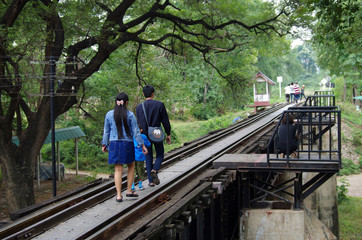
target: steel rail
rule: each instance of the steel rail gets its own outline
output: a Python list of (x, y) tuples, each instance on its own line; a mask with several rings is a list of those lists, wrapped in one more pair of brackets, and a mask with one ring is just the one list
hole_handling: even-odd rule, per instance
[(133, 215), (139, 216), (140, 214), (144, 214), (145, 209), (149, 208), (147, 206), (148, 202), (151, 202), (155, 201), (163, 194), (168, 191), (174, 191), (178, 188), (177, 186), (183, 185), (192, 178), (200, 173), (202, 169), (206, 169), (211, 166), (213, 161), (225, 154), (233, 150), (243, 142), (248, 141), (249, 139), (270, 126), (272, 122), (268, 124), (247, 135), (230, 145), (225, 147), (217, 153), (207, 158), (198, 165), (195, 166), (178, 177), (173, 180), (169, 185), (162, 186), (159, 190), (150, 196), (148, 196), (148, 201), (140, 205), (135, 204), (126, 209), (122, 210), (122, 213), (118, 213), (113, 216), (105, 221), (101, 223), (87, 232), (84, 232), (75, 239), (102, 239), (110, 237), (110, 232), (114, 229), (125, 229), (127, 220)]
[[(0, 238), (9, 239), (22, 237), (27, 238), (38, 234), (64, 220), (65, 219), (77, 214), (85, 209), (95, 205), (99, 202), (103, 201), (115, 195), (115, 188), (113, 182), (103, 184), (95, 190), (82, 194), (69, 200), (62, 201), (62, 202), (51, 207), (44, 212), (28, 217), (4, 226), (0, 230)], [(224, 129), (209, 133), (203, 137), (186, 144), (185, 145), (166, 154), (163, 166), (164, 168), (173, 163), (193, 154), (208, 145), (230, 134), (235, 132), (271, 113), (285, 106), (284, 103), (280, 105), (248, 119)], [(127, 185), (124, 177), (123, 186)]]
[(200, 138), (190, 142), (185, 143), (182, 147), (176, 149), (166, 154), (164, 160), (162, 164), (162, 168), (166, 167), (172, 164), (175, 160), (179, 159), (180, 160), (185, 157), (189, 156), (194, 153), (198, 151), (207, 145), (222, 138), (235, 132), (247, 126), (268, 115), (271, 113), (276, 111), (284, 107), (289, 104), (279, 104), (271, 108), (266, 110), (250, 118), (244, 120), (236, 124), (229, 126), (229, 127), (212, 132)]

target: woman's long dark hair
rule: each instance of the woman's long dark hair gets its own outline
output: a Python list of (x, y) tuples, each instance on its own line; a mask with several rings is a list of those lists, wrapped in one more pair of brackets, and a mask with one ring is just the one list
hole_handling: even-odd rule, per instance
[(290, 113), (285, 113), (285, 115), (284, 115), (281, 123), (284, 124), (293, 124), (294, 120), (293, 115)]
[(126, 93), (122, 92), (117, 95), (115, 102), (114, 113), (114, 118), (116, 125), (118, 134), (118, 138), (121, 139), (124, 137), (123, 134), (122, 124), (124, 126), (126, 133), (128, 137), (131, 137), (131, 134), (130, 129), (127, 122), (127, 111), (126, 102), (128, 102), (128, 96)]

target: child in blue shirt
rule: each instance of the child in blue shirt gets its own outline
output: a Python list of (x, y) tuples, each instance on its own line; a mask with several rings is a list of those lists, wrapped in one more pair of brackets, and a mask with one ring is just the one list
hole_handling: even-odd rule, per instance
[[(138, 147), (139, 145), (134, 138), (135, 157), (135, 177), (137, 174), (139, 181), (139, 190), (144, 190), (144, 188), (142, 184), (142, 180), (146, 178), (145, 173), (144, 162), (146, 159), (141, 147)], [(138, 125), (140, 129), (141, 135), (141, 136), (144, 142), (144, 144), (146, 147), (150, 147), (151, 145), (146, 135), (142, 134), (142, 130), (139, 124)], [(132, 188), (133, 192), (135, 190), (135, 186), (133, 181)]]

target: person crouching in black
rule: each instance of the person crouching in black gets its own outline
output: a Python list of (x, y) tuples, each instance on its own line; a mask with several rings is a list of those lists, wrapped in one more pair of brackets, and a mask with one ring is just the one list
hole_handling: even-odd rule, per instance
[(298, 147), (298, 139), (297, 126), (294, 125), (294, 119), (291, 113), (286, 113), (283, 118), (281, 124), (279, 128), (278, 137), (279, 135), (279, 154), (280, 152), (283, 159), (285, 155), (290, 155), (290, 153), (292, 157), (296, 157), (296, 151)]

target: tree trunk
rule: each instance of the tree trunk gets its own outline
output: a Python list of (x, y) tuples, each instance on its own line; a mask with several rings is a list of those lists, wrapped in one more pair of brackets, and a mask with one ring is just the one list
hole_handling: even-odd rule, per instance
[(344, 83), (343, 96), (343, 102), (347, 101), (346, 100), (346, 93), (347, 89), (346, 91), (347, 87), (346, 83)]
[[(2, 163), (1, 167), (2, 171), (3, 181), (5, 189), (5, 193), (8, 203), (9, 208), (9, 212), (13, 212), (26, 207), (34, 204), (33, 172), (31, 165), (34, 161), (29, 161), (30, 156), (26, 153), (22, 153), (20, 157), (19, 155), (14, 162), (14, 158), (9, 157), (9, 155), (5, 154), (0, 158), (2, 158), (0, 162)], [(0, 147), (4, 150), (4, 145)], [(8, 152), (9, 148), (4, 151)]]
[(5, 133), (9, 127), (5, 124), (0, 127), (0, 148), (2, 152), (0, 155), (0, 161), (5, 191), (9, 206), (9, 212), (16, 211), (34, 204), (34, 195), (33, 182), (34, 172), (33, 167), (36, 162), (36, 158), (45, 140), (49, 133), (50, 127), (50, 119), (49, 121), (50, 111), (48, 101), (50, 99), (45, 99), (39, 109), (38, 113), (28, 120), (28, 128), (19, 135), (19, 146), (12, 142), (11, 138), (6, 138), (1, 135)]
[(353, 83), (352, 90), (352, 101), (354, 105), (358, 105), (356, 104), (356, 100), (357, 99), (353, 98), (357, 96), (357, 86), (354, 84)]
[[(207, 93), (210, 85), (213, 79), (214, 74), (215, 70), (216, 69), (212, 68), (211, 75), (208, 81), (206, 79), (205, 82), (204, 93), (203, 104), (206, 105), (207, 101)], [(216, 63), (216, 55), (215, 57), (214, 66)]]

